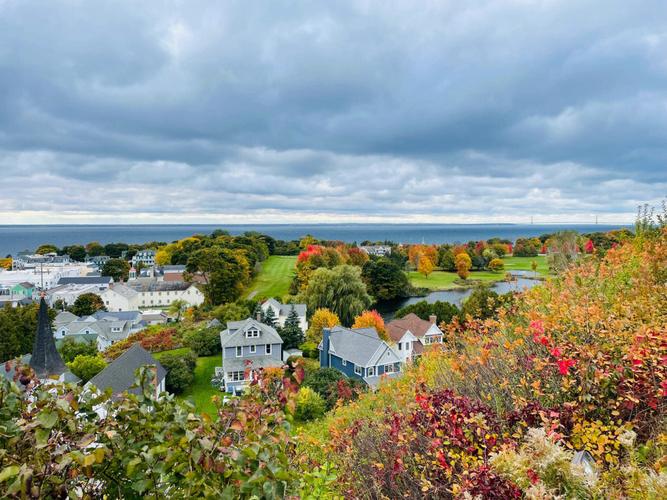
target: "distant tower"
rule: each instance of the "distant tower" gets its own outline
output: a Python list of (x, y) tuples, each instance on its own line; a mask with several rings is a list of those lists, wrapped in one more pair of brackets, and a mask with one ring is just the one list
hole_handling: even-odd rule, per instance
[(30, 363), (38, 378), (43, 379), (53, 376), (61, 376), (66, 370), (65, 365), (60, 355), (57, 351), (48, 313), (48, 309), (42, 293), (38, 317), (38, 325), (33, 347)]

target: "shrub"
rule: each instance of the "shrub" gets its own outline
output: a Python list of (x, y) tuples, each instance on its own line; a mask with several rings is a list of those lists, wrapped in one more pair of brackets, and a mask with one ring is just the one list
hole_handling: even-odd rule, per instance
[(96, 355), (95, 356), (85, 355), (77, 355), (73, 361), (66, 364), (72, 373), (81, 379), (84, 384), (106, 367), (106, 363), (103, 358)]
[(501, 259), (497, 258), (493, 258), (489, 263), (488, 265), (489, 269), (490, 270), (494, 272), (498, 272), (504, 269), (504, 263)]
[(182, 354), (170, 353), (166, 353), (161, 356), (159, 361), (167, 371), (166, 380), (166, 389), (170, 392), (176, 394), (180, 393), (192, 384), (194, 377), (194, 370), (196, 366), (197, 357), (192, 351)]
[(171, 326), (159, 325), (154, 325), (129, 336), (126, 339), (114, 344), (104, 351), (104, 357), (109, 360), (115, 359), (137, 342), (144, 348), (150, 352), (159, 352), (182, 347), (183, 340), (181, 332), (177, 329)]
[(184, 344), (197, 354), (199, 356), (210, 356), (221, 353), (220, 331), (216, 328), (205, 328), (192, 330), (185, 333), (183, 338)]
[(78, 296), (71, 308), (70, 311), (74, 314), (82, 317), (91, 315), (100, 310), (106, 311), (106, 307), (101, 297), (94, 293), (85, 293), (79, 296)]
[(73, 362), (78, 355), (95, 356), (98, 354), (96, 343), (87, 341), (80, 342), (70, 337), (66, 337), (63, 341), (59, 350), (62, 358), (65, 363)]
[(320, 395), (309, 387), (301, 387), (298, 392), (296, 402), (295, 418), (299, 421), (304, 422), (319, 418), (325, 413), (325, 403)]
[(319, 355), (318, 344), (314, 342), (308, 341), (299, 346), (299, 348), (303, 353), (303, 357), (314, 359), (319, 359)]

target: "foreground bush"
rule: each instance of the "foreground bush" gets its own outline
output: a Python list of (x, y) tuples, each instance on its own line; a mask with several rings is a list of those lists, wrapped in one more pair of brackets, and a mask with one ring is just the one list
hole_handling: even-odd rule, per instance
[[(303, 491), (321, 490), (325, 496), (332, 479), (332, 474), (300, 471), (291, 461), (289, 451), (294, 445), (284, 408), (293, 407), (298, 380), (256, 381), (247, 396), (236, 398), (223, 405), (216, 399), (218, 409), (215, 419), (198, 416), (191, 405), (164, 394), (156, 400), (151, 382), (154, 378), (153, 367), (139, 371), (137, 385), (143, 389), (139, 395), (128, 395), (119, 401), (111, 401), (108, 395), (96, 396), (76, 386), (59, 384), (37, 385), (25, 369), (14, 383), (0, 377), (0, 489), (5, 497), (32, 498), (203, 498), (280, 498)], [(17, 387), (24, 381), (29, 396)], [(105, 410), (103, 419), (97, 412)]]
[(165, 380), (165, 384), (167, 391), (176, 394), (180, 394), (194, 382), (194, 371), (196, 366), (197, 356), (191, 351), (183, 353), (166, 353), (160, 356), (160, 364), (164, 367), (167, 372)]

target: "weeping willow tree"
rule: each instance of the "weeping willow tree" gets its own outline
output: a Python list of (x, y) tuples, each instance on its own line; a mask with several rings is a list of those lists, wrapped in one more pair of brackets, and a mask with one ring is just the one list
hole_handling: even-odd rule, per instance
[(361, 277), (361, 269), (355, 266), (341, 265), (332, 269), (320, 268), (313, 272), (306, 289), (302, 294), (301, 300), (306, 303), (309, 310), (314, 311), (320, 308), (326, 308), (338, 315), (343, 325), (351, 325), (355, 317), (368, 308), (372, 303), (372, 299), (367, 292), (366, 286)]

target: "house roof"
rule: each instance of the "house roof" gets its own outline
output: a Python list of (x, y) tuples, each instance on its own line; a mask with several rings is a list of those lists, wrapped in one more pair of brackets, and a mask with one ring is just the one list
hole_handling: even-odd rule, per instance
[(363, 379), (373, 390), (378, 386), (380, 382), (387, 379), (399, 377), (403, 374), (399, 372), (395, 373), (383, 374), (384, 375), (369, 377), (363, 377)]
[(146, 280), (140, 278), (139, 279), (128, 282), (128, 286), (138, 292), (161, 291), (181, 291), (186, 290), (195, 285), (191, 283), (180, 281), (156, 281), (153, 277)]
[(140, 321), (142, 318), (142, 313), (139, 311), (97, 311), (91, 316), (98, 320), (126, 321)]
[(411, 313), (402, 318), (393, 320), (386, 325), (386, 329), (389, 336), (393, 341), (399, 341), (404, 335), (406, 330), (409, 330), (414, 336), (419, 338), (424, 336), (426, 333), (434, 324), (429, 321), (423, 320), (413, 313)]
[(130, 348), (90, 380), (88, 384), (93, 385), (102, 391), (111, 388), (114, 399), (118, 399), (119, 395), (124, 392), (139, 394), (140, 388), (129, 389), (134, 384), (135, 378), (135, 373), (140, 367), (150, 365), (156, 365), (157, 369), (157, 384), (161, 383), (167, 373), (163, 366), (146, 350), (137, 343)]
[(30, 289), (35, 287), (36, 286), (32, 283), (25, 281), (27, 282), (22, 282), (17, 285), (25, 289)]
[[(351, 361), (356, 365), (364, 367), (369, 365), (379, 350), (386, 348), (391, 349), (386, 342), (381, 339), (374, 328), (352, 329), (345, 328), (341, 326), (336, 326), (330, 330), (330, 353), (335, 355), (347, 361)], [(323, 348), (321, 342), (319, 348)]]
[(109, 276), (81, 276), (79, 277), (63, 277), (58, 281), (58, 285), (77, 284), (92, 284), (105, 285), (109, 284), (113, 282), (113, 278)]
[[(282, 344), (283, 340), (274, 328), (259, 322), (249, 317), (247, 320), (227, 322), (227, 328), (220, 333), (221, 344), (222, 348), (228, 347), (245, 346), (261, 344)], [(260, 337), (247, 338), (245, 332), (251, 328), (257, 328), (260, 332)]]
[(265, 301), (262, 305), (262, 307), (271, 305), (273, 308), (277, 309), (280, 315), (288, 316), (293, 306), (299, 316), (305, 316), (307, 308), (306, 304), (283, 304), (272, 298)]
[(112, 286), (108, 289), (126, 298), (131, 298), (135, 297), (138, 293), (137, 291), (123, 284), (120, 283), (112, 285)]
[(55, 324), (65, 324), (70, 323), (79, 319), (79, 317), (68, 311), (63, 311), (58, 314), (55, 319)]

